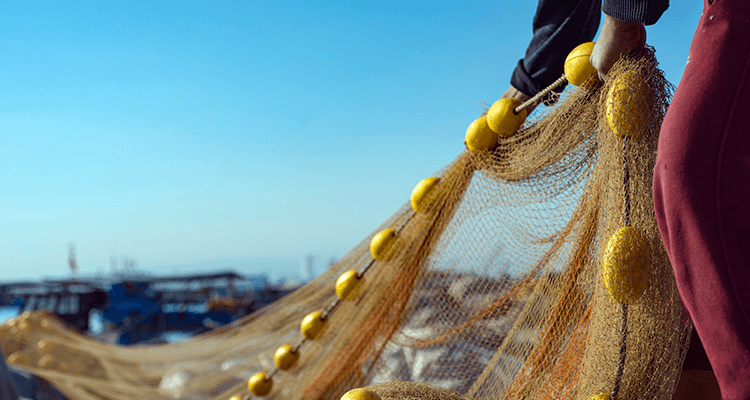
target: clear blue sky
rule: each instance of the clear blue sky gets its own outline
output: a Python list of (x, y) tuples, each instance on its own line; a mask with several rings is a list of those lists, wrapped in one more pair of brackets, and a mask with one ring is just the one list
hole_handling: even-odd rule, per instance
[[(414, 184), (451, 162), (462, 150), (465, 129), (481, 112), (480, 102), (492, 103), (508, 88), (510, 74), (529, 42), (536, 1), (408, 2), (276, 2), (228, 1), (160, 2), (5, 2), (0, 17), (0, 209), (0, 280), (68, 275), (67, 243), (74, 242), (82, 274), (108, 270), (111, 256), (134, 258), (140, 269), (156, 274), (236, 267), (242, 273), (266, 272), (273, 277), (298, 274), (304, 255), (315, 254), (318, 274), (331, 256), (341, 257), (407, 201)], [(648, 28), (648, 37), (670, 81), (678, 83), (701, 9), (701, 2), (675, 2), (657, 25)]]

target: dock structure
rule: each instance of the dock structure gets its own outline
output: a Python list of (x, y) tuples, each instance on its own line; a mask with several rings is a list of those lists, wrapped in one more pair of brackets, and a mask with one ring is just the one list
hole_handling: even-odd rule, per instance
[(150, 342), (159, 338), (161, 333), (169, 331), (179, 331), (191, 334), (200, 333), (226, 324), (253, 312), (291, 292), (294, 288), (282, 288), (271, 285), (265, 275), (241, 275), (230, 271), (226, 272), (164, 276), (118, 276), (105, 278), (45, 279), (39, 282), (26, 281), (20, 282), (0, 283), (0, 306), (13, 306), (18, 308), (19, 312), (47, 310), (82, 332), (90, 333), (90, 313), (100, 312), (105, 332), (96, 332), (96, 337), (105, 341), (126, 344)]

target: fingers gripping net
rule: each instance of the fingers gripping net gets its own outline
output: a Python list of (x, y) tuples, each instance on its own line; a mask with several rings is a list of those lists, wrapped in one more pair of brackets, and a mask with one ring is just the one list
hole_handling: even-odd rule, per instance
[[(239, 321), (179, 344), (121, 347), (96, 342), (69, 329), (51, 315), (27, 314), (0, 327), (3, 350), (11, 361), (51, 381), (70, 399), (223, 399), (248, 397), (247, 380), (260, 370), (272, 377), (272, 387), (264, 399), (338, 399), (350, 389), (367, 386), (387, 399), (589, 399), (600, 393), (640, 399), (670, 399), (682, 364), (691, 327), (683, 309), (654, 218), (651, 196), (651, 182), (659, 128), (672, 90), (657, 67), (651, 48), (618, 61), (609, 76), (625, 78), (568, 90), (554, 107), (532, 120), (513, 136), (500, 138), (496, 150), (466, 151), (436, 176), (440, 178), (424, 198), (417, 213), (407, 204), (325, 273), (296, 292)], [(351, 269), (360, 273), (351, 300), (339, 301), (333, 289), (338, 276)], [(326, 311), (321, 332), (311, 340), (300, 335), (300, 321), (312, 311)], [(277, 347), (290, 344), (299, 356), (287, 371), (276, 370), (273, 359)], [(374, 262), (369, 247), (373, 235), (390, 227), (395, 233)]]

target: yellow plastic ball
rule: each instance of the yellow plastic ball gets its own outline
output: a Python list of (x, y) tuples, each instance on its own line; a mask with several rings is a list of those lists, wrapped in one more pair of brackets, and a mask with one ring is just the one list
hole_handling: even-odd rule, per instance
[(336, 281), (335, 288), (336, 293), (339, 299), (343, 301), (350, 301), (356, 299), (358, 292), (358, 288), (361, 282), (358, 272), (354, 270), (350, 270), (343, 273)]
[(27, 331), (30, 327), (31, 326), (28, 320), (24, 319), (25, 320), (20, 320), (16, 325), (19, 331)]
[(392, 246), (395, 241), (395, 229), (389, 228), (378, 233), (371, 239), (370, 248), (371, 254), (374, 259), (380, 261), (387, 261), (392, 255)]
[(7, 357), (7, 361), (9, 364), (20, 365), (27, 365), (29, 364), (29, 360), (28, 356), (22, 353), (18, 352), (14, 352)]
[(251, 377), (248, 381), (248, 388), (251, 393), (256, 396), (265, 396), (271, 391), (273, 384), (272, 378), (267, 379), (265, 374), (262, 372), (258, 372)]
[(507, 98), (496, 101), (490, 108), (486, 116), (488, 125), (490, 129), (500, 136), (511, 136), (518, 130), (525, 120), (527, 116), (526, 108), (516, 115), (513, 110), (521, 104), (516, 98)]
[(37, 347), (40, 351), (44, 353), (48, 353), (54, 349), (56, 344), (52, 341), (46, 339), (42, 339), (37, 342)]
[(590, 400), (610, 400), (610, 395), (607, 393), (601, 393), (591, 397)]
[(52, 320), (48, 319), (49, 318), (45, 318), (41, 320), (40, 325), (41, 328), (46, 331), (52, 331), (55, 327), (55, 325)]
[(54, 359), (49, 354), (42, 356), (39, 360), (37, 364), (40, 368), (51, 368), (54, 363)]
[(566, 58), (564, 65), (564, 71), (566, 79), (572, 84), (576, 86), (580, 86), (586, 82), (589, 78), (597, 76), (597, 70), (591, 65), (589, 60), (595, 44), (594, 42), (588, 42), (580, 45), (573, 49)]
[(354, 389), (347, 392), (342, 396), (340, 400), (382, 400), (380, 396), (376, 393), (368, 389), (362, 388), (357, 388), (359, 389)]
[(440, 181), (440, 178), (434, 177), (430, 177), (422, 180), (416, 185), (411, 194), (410, 200), (412, 208), (416, 213), (428, 206), (428, 197)]
[(649, 246), (638, 231), (630, 226), (624, 226), (617, 230), (608, 241), (603, 260), (603, 273), (606, 286), (610, 294), (615, 301), (622, 304), (629, 304), (638, 300), (645, 290), (648, 282), (649, 252)]
[(299, 358), (299, 352), (293, 351), (293, 347), (289, 345), (283, 345), (276, 350), (274, 357), (274, 363), (278, 369), (285, 371), (291, 369), (296, 362)]
[(326, 322), (321, 319), (322, 313), (323, 312), (317, 311), (309, 314), (302, 320), (300, 329), (303, 336), (310, 340), (315, 340), (320, 334)]
[(621, 137), (628, 136), (634, 138), (639, 137), (645, 128), (644, 123), (649, 113), (649, 109), (653, 107), (652, 95), (647, 83), (637, 77), (633, 71), (625, 71), (616, 77), (608, 92), (605, 113), (606, 119), (613, 133)]
[(489, 127), (486, 116), (483, 115), (475, 120), (467, 129), (465, 140), (465, 144), (470, 151), (485, 150), (491, 150), (495, 148), (497, 144), (497, 134)]

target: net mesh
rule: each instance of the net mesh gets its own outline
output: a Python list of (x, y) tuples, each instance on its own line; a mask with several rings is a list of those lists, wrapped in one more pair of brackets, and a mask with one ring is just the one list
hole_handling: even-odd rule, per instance
[[(255, 372), (264, 371), (274, 382), (267, 399), (338, 399), (349, 389), (367, 386), (387, 399), (588, 399), (602, 392), (623, 398), (670, 399), (682, 366), (691, 330), (654, 220), (651, 185), (659, 128), (673, 90), (657, 67), (652, 48), (623, 57), (613, 68), (606, 83), (593, 82), (566, 90), (554, 105), (540, 109), (514, 136), (500, 138), (494, 151), (464, 152), (435, 176), (441, 178), (418, 213), (407, 204), (322, 275), (290, 295), (239, 321), (177, 344), (121, 347), (101, 343), (77, 333), (48, 313), (25, 314), (0, 327), (2, 347), (8, 360), (54, 383), (69, 399), (223, 399), (248, 397), (247, 381)], [(334, 289), (336, 279), (348, 269), (361, 272), (354, 301), (338, 301)], [(395, 228), (395, 239), (386, 252), (387, 260), (374, 261), (369, 249), (372, 236), (386, 228)], [(324, 311), (324, 331), (314, 340), (302, 339), (300, 321), (311, 311)], [(273, 360), (275, 350), (286, 343), (296, 347), (300, 357), (289, 371), (276, 371)]]

